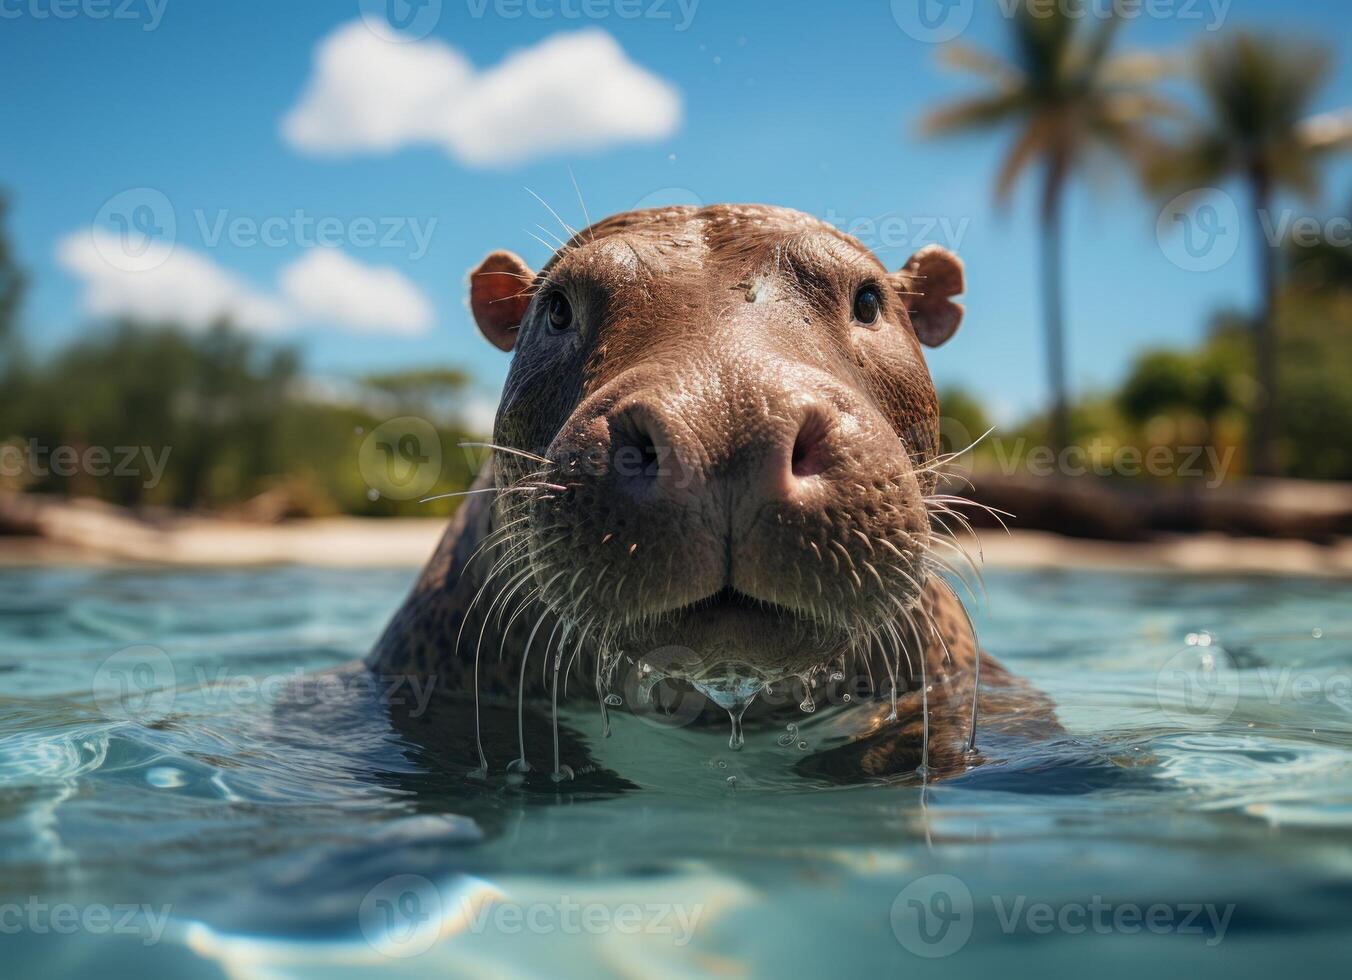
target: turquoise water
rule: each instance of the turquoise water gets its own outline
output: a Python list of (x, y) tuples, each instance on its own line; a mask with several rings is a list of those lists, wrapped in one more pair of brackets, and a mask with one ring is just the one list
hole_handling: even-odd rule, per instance
[(571, 708), (565, 718), (628, 783), (538, 790), (465, 780), (464, 769), (396, 735), (372, 690), (339, 671), (320, 695), (293, 703), (300, 672), (337, 668), (363, 655), (411, 581), (414, 571), (9, 569), (0, 576), (0, 974), (16, 976), (337, 976), (374, 970), (409, 976), (1047, 976), (1049, 970), (1112, 977), (1346, 973), (1352, 904), (1352, 612), (1347, 583), (1294, 579), (990, 572), (978, 621), (986, 648), (1053, 698), (1068, 737), (946, 783), (822, 787), (792, 773), (803, 748), (830, 740), (832, 709), (804, 715), (796, 740), (750, 728), (743, 752), (728, 751), (726, 732), (657, 729), (616, 709), (613, 736), (601, 743), (595, 706)]

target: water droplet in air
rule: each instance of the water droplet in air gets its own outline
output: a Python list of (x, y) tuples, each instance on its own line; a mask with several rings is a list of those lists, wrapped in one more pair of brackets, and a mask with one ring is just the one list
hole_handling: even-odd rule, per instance
[(797, 744), (797, 748), (800, 750), (807, 750), (809, 747), (809, 743), (804, 740), (800, 740)]
[(742, 725), (742, 716), (744, 711), (744, 707), (740, 710), (730, 710), (728, 711), (731, 722), (731, 732), (729, 740), (729, 748), (735, 751), (739, 750), (744, 746), (744, 735)]
[(1324, 635), (1322, 629), (1317, 627), (1312, 630), (1312, 638), (1317, 639), (1321, 639)]
[(611, 693), (604, 698), (605, 705), (606, 704), (613, 707), (623, 705), (623, 700), (620, 695)]

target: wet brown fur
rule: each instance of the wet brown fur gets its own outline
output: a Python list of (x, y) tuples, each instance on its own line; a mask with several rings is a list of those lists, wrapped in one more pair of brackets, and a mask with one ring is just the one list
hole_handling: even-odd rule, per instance
[[(511, 704), (519, 694), (522, 652), (533, 629), (538, 659), (557, 615), (615, 625), (616, 635), (660, 638), (666, 611), (709, 595), (725, 575), (736, 588), (783, 608), (831, 636), (830, 622), (891, 623), (905, 641), (897, 720), (888, 720), (888, 697), (856, 704), (855, 737), (810, 765), (865, 778), (902, 775), (917, 768), (928, 728), (929, 771), (937, 776), (962, 771), (980, 759), (967, 751), (975, 667), (981, 658), (982, 724), (1014, 730), (1053, 725), (1047, 706), (978, 649), (962, 604), (925, 561), (933, 533), (924, 498), (935, 492), (939, 414), (920, 343), (938, 346), (955, 330), (962, 311), (950, 298), (963, 290), (962, 266), (943, 249), (926, 249), (891, 274), (858, 242), (810, 216), (776, 207), (730, 206), (629, 211), (580, 231), (535, 275), (509, 253), (493, 253), (472, 279), (472, 304), (489, 339), (516, 352), (497, 418), (495, 444), (549, 457), (551, 466), (500, 451), (476, 488), (546, 484), (553, 489), (471, 495), (368, 660), (376, 672), (430, 677), (445, 697), (474, 694), (486, 703)], [(617, 425), (635, 413), (662, 438), (695, 487), (670, 489), (642, 510), (622, 500), (620, 476), (563, 467), (592, 451), (615, 452)], [(812, 410), (850, 421), (853, 436), (823, 439), (827, 488), (791, 507), (764, 490), (767, 446), (791, 437), (805, 396)], [(883, 288), (884, 324), (865, 334), (840, 308), (865, 280)], [(544, 297), (564, 288), (583, 322), (569, 340), (554, 338), (542, 324)], [(725, 524), (755, 559), (718, 564), (712, 549)], [(552, 693), (538, 668), (525, 670), (525, 701), (538, 707)], [(748, 721), (792, 719), (798, 710), (753, 705)], [(914, 610), (917, 628), (891, 615), (898, 595)], [(521, 549), (487, 587), (488, 574), (513, 545)], [(517, 520), (517, 532), (484, 549), (491, 533)], [(577, 662), (599, 655), (600, 625)], [(884, 546), (906, 557), (888, 566), (874, 554)], [(638, 512), (645, 526), (616, 524)], [(877, 659), (875, 688), (888, 687)], [(651, 612), (651, 635), (636, 620)], [(571, 584), (550, 577), (560, 564)]]

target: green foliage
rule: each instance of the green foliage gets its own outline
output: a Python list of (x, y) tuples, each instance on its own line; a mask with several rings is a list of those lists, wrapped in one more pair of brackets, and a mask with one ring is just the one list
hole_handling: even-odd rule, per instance
[[(446, 394), (445, 387), (463, 385), (448, 375), (383, 376), (379, 385), (357, 389), (348, 400), (318, 399), (309, 394), (294, 350), (266, 348), (224, 323), (196, 336), (176, 326), (121, 323), (81, 338), (50, 361), (26, 370), (22, 383), (23, 397), (0, 414), (0, 437), (30, 456), (34, 446), (41, 457), (23, 480), (29, 490), (62, 494), (88, 494), (132, 507), (149, 504), (213, 510), (227, 509), (272, 491), (268, 514), (345, 512), (358, 514), (436, 516), (452, 512), (456, 501), (398, 501), (372, 494), (358, 466), (358, 450), (366, 433), (394, 414), (410, 414), (404, 401), (392, 409), (380, 403), (393, 391)], [(166, 453), (162, 476), (151, 473), (142, 456), (133, 473), (103, 472), (60, 472), (46, 457), (58, 446), (81, 455), (96, 446), (120, 459), (120, 447), (144, 447), (157, 458)], [(443, 467), (436, 493), (464, 489), (472, 479), (470, 459), (457, 445), (470, 436), (428, 411), (422, 416), (437, 425), (443, 445)]]
[(1289, 290), (1280, 308), (1279, 325), (1281, 340), (1281, 396), (1278, 419), (1282, 453), (1287, 473), (1317, 479), (1352, 480), (1352, 447), (1347, 436), (1352, 430), (1352, 288), (1315, 291)]
[(1137, 425), (1144, 425), (1154, 418), (1171, 413), (1186, 413), (1199, 417), (1209, 423), (1225, 411), (1239, 407), (1242, 399), (1240, 379), (1246, 365), (1242, 356), (1238, 359), (1231, 343), (1206, 344), (1198, 352), (1167, 349), (1148, 351), (1137, 357), (1117, 396), (1118, 409), (1127, 420)]
[(16, 340), (18, 314), (26, 283), (25, 276), (17, 264), (4, 229), (8, 208), (8, 198), (0, 193), (0, 368), (4, 365), (10, 347)]
[(19, 312), (26, 285), (26, 278), (15, 259), (5, 231), (5, 221), (8, 209), (8, 198), (0, 192), (0, 414), (22, 397), (23, 352), (19, 334)]

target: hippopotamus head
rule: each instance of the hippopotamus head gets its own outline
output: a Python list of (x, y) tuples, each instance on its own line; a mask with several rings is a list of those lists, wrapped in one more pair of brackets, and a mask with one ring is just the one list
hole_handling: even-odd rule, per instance
[(573, 236), (537, 274), (511, 252), (494, 252), (471, 274), (471, 309), (484, 335), (513, 358), (495, 425), (496, 522), (541, 599), (572, 629), (595, 640), (600, 649), (716, 689), (722, 682), (759, 684), (810, 671), (870, 642), (915, 606), (930, 572), (927, 496), (935, 493), (939, 403), (920, 347), (944, 344), (960, 323), (963, 274), (958, 258), (939, 246), (922, 249), (898, 271), (889, 271), (858, 241), (809, 215), (777, 207), (722, 205), (633, 211), (608, 218)]

